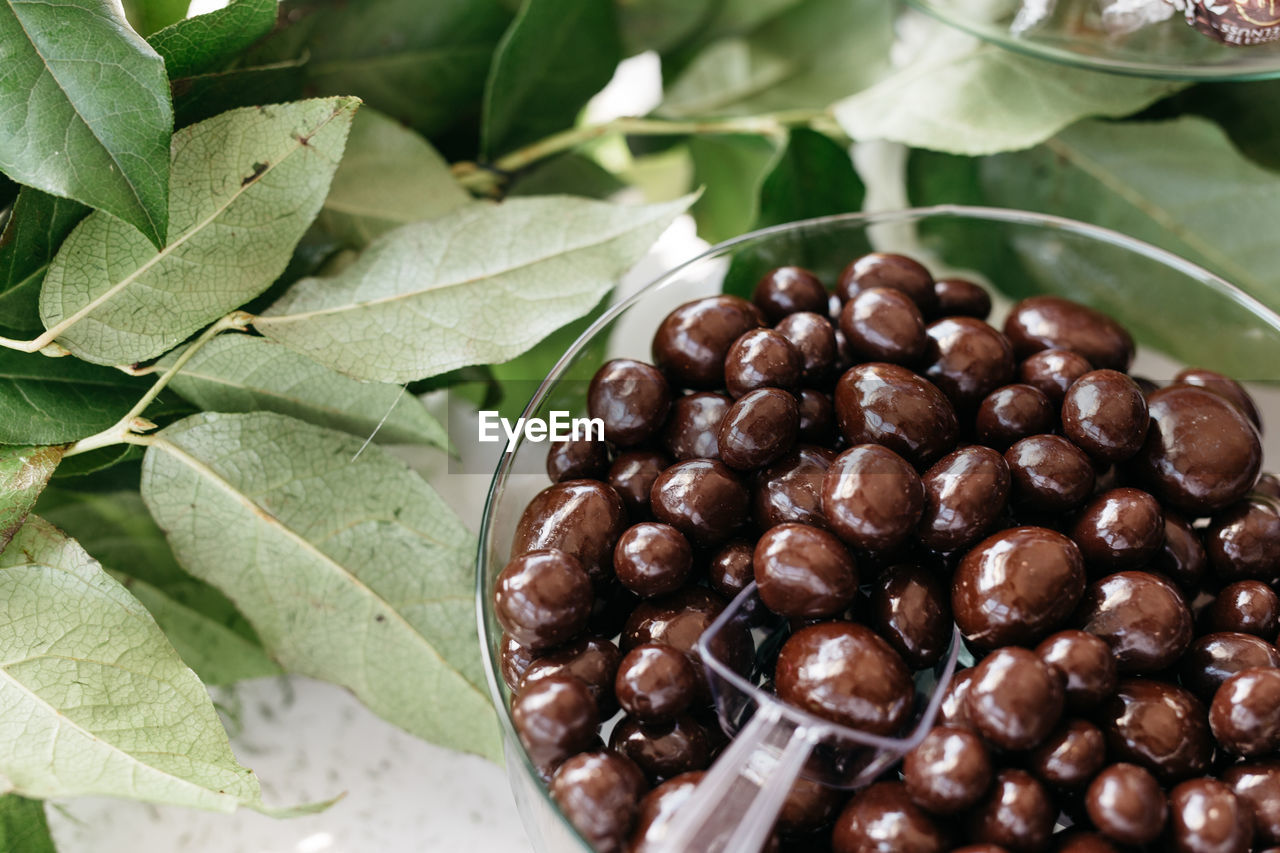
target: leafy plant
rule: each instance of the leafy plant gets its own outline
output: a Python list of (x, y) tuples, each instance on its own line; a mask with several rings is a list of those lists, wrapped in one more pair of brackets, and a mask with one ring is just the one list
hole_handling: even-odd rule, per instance
[[(98, 793), (226, 811), (240, 806), (289, 815), (262, 802), (257, 779), (236, 761), (205, 687), (290, 671), (342, 684), (383, 717), (421, 737), (497, 759), (500, 740), (481, 671), (471, 598), (476, 518), (457, 518), (427, 481), (380, 445), (408, 444), (447, 454), (451, 440), (417, 392), (470, 385), (511, 414), (577, 333), (604, 308), (618, 279), (686, 209), (711, 242), (784, 221), (863, 210), (867, 199), (905, 193), (912, 202), (1002, 205), (1062, 213), (1130, 232), (1220, 271), (1272, 306), (1280, 308), (1280, 272), (1265, 226), (1280, 214), (1273, 132), (1280, 122), (1273, 84), (1193, 86), (1106, 76), (1003, 52), (909, 15), (885, 0), (374, 0), (241, 0), (189, 19), (185, 0), (128, 0), (125, 20), (111, 0), (0, 0), (0, 666), (0, 849), (53, 850), (40, 798)], [(663, 73), (663, 99), (650, 114), (592, 122), (590, 102), (629, 54), (656, 51)], [(748, 295), (762, 270), (798, 259), (828, 279), (860, 247), (807, 242), (783, 259), (743, 249), (730, 267), (726, 289)], [(1029, 267), (1015, 246), (981, 243), (971, 249), (1002, 260), (996, 284), (1015, 294)], [(904, 175), (851, 152), (851, 144), (911, 146)], [(1141, 334), (1191, 335), (1198, 317), (1191, 307)]]

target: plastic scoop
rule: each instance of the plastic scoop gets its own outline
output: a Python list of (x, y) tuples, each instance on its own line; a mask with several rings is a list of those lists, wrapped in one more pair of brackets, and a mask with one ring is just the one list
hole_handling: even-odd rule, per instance
[[(664, 853), (757, 852), (765, 842), (794, 783), (801, 776), (836, 788), (864, 787), (915, 747), (931, 729), (946, 688), (955, 670), (961, 645), (959, 632), (954, 629), (950, 648), (937, 667), (915, 673), (916, 705), (907, 733), (901, 737), (878, 736), (828, 721), (783, 702), (757, 685), (762, 660), (774, 655), (785, 636), (786, 621), (763, 608), (753, 582), (741, 592), (703, 634), (696, 647), (703, 662), (722, 728), (733, 740), (708, 771), (691, 796), (666, 822), (649, 828), (649, 840)], [(741, 642), (743, 632), (750, 632), (757, 651), (750, 678), (730, 666), (731, 648)]]

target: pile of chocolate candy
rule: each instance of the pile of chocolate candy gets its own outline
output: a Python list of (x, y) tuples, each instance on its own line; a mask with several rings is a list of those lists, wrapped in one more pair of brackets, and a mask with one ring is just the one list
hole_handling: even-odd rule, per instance
[(828, 720), (877, 734), (903, 734), (919, 705), (912, 672), (938, 664), (957, 625), (975, 661), (947, 686), (938, 723), (902, 764), (870, 786), (852, 793), (801, 778), (778, 818), (771, 849), (855, 851), (1101, 851), (1139, 848), (1247, 853), (1280, 845), (1280, 482), (1261, 472), (1260, 415), (1242, 385), (1208, 370), (1185, 370), (1163, 387), (1128, 375), (1135, 343), (1122, 326), (1090, 308), (1053, 296), (1032, 297), (1013, 306), (1001, 331), (989, 325), (990, 295), (966, 279), (938, 279), (904, 255), (870, 254), (847, 265), (833, 295), (804, 268), (782, 267), (763, 276), (751, 302), (730, 295), (698, 299), (668, 314), (653, 337), (653, 364), (619, 359), (602, 365), (588, 388), (588, 413), (603, 420), (606, 440), (553, 444), (546, 462), (553, 484), (531, 500), (515, 531), (512, 555), (493, 592), (515, 729), (565, 816), (598, 851), (654, 850), (652, 828), (679, 807), (726, 742), (694, 644), (731, 598), (754, 579), (762, 605), (787, 621), (789, 633), (774, 655), (758, 654), (746, 630), (725, 648), (728, 661), (788, 703)]

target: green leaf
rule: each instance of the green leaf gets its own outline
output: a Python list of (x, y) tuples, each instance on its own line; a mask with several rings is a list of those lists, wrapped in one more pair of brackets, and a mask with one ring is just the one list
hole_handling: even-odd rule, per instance
[(319, 94), (353, 94), (377, 109), (403, 121), (430, 138), (478, 115), (490, 58), (511, 16), (498, 0), (363, 0), (357, 3), (289, 0), (281, 5), (284, 18), (295, 22), (250, 55), (255, 63), (306, 57), (309, 86)]
[(773, 167), (780, 155), (781, 146), (771, 139), (756, 135), (726, 135), (693, 135), (688, 143), (696, 183), (703, 188), (703, 193), (692, 208), (700, 236), (712, 243), (717, 243), (750, 230), (759, 213), (759, 194), (765, 177)]
[(333, 371), (270, 340), (233, 333), (217, 337), (198, 352), (173, 380), (170, 387), (204, 410), (224, 412), (272, 411), (318, 425), (326, 426), (385, 443), (423, 443), (447, 449), (450, 441), (443, 426), (427, 412), (421, 402), (398, 385), (361, 382)]
[(90, 211), (75, 201), (58, 198), (28, 187), (20, 191), (11, 217), (0, 235), (0, 333), (13, 338), (34, 337), (43, 331), (38, 309), (39, 294), (47, 267), (63, 241), (77, 223)]
[(276, 22), (277, 0), (232, 0), (227, 6), (205, 14), (180, 20), (151, 35), (147, 40), (165, 62), (168, 77), (175, 79), (187, 77), (221, 68), (271, 30)]
[(148, 389), (149, 383), (114, 369), (92, 365), (73, 358), (52, 358), (0, 348), (0, 444), (34, 444), (47, 445), (68, 443), (104, 430), (116, 423)]
[(521, 11), (508, 29), (496, 51), (484, 94), (481, 142), (481, 153), (491, 157), (543, 138), (571, 126), (585, 103), (609, 81), (622, 56), (622, 47), (611, 0), (524, 0)]
[(1170, 99), (1164, 111), (1174, 118), (1183, 113), (1191, 113), (1211, 119), (1223, 128), (1237, 148), (1250, 158), (1269, 169), (1280, 170), (1280, 147), (1275, 143), (1280, 137), (1280, 111), (1274, 107), (1280, 100), (1280, 81), (1271, 80), (1245, 83), (1221, 83), (1197, 85)]
[(240, 415), (201, 414), (166, 429), (148, 449), (143, 470), (143, 496), (182, 564), (193, 574), (223, 589), (253, 623), (270, 654), (288, 670), (345, 685), (376, 713), (419, 737), (496, 759), (500, 754), (497, 728), (482, 677), (474, 617), (474, 542), (467, 530), (425, 481), (377, 446), (363, 450), (357, 438), (266, 412)]
[[(801, 220), (862, 210), (866, 189), (854, 169), (849, 150), (823, 134), (803, 128), (790, 131), (787, 144), (760, 187), (759, 212), (754, 227), (760, 228)], [(750, 298), (759, 279), (764, 273), (779, 266), (793, 264), (808, 268), (830, 284), (834, 283), (843, 265), (860, 252), (871, 252), (870, 244), (854, 245), (848, 235), (824, 235), (819, 230), (768, 240), (761, 245), (747, 244), (736, 251), (723, 285), (724, 292)]]
[(175, 80), (172, 85), (175, 115), (175, 127), (181, 128), (237, 108), (277, 104), (302, 99), (305, 83), (304, 62), (291, 60), (270, 65), (238, 68)]
[(254, 322), (260, 332), (336, 370), (361, 379), (406, 382), (469, 365), (506, 361), (526, 350), (555, 329), (586, 313), (690, 202), (690, 197), (661, 205), (621, 206), (576, 198), (552, 197), (512, 199), (500, 205), (467, 205), (432, 221), (403, 226), (378, 238), (353, 264), (334, 277), (303, 279)]
[(694, 34), (711, 19), (721, 3), (717, 0), (621, 0), (617, 4), (617, 16), (625, 52), (629, 56), (649, 50), (664, 52), (676, 47)]
[(628, 185), (595, 160), (589, 157), (573, 152), (567, 152), (540, 163), (514, 179), (507, 192), (508, 197), (566, 194), (599, 199), (607, 199)]
[(400, 225), (434, 218), (472, 201), (470, 194), (455, 181), (446, 162), (427, 141), (395, 120), (368, 108), (362, 108), (353, 122), (343, 158), (334, 176), (330, 190), (317, 221), (328, 232), (354, 247), (363, 247), (376, 237)]
[(148, 36), (185, 18), (190, 4), (190, 0), (123, 0), (124, 11), (129, 22), (138, 33)]
[(162, 59), (128, 26), (108, 0), (4, 0), (0, 5), (0, 169), (18, 182), (104, 210), (141, 231), (156, 246), (163, 242), (168, 220), (169, 146), (172, 121), (169, 87)]
[[(1243, 158), (1218, 127), (1200, 118), (1187, 117), (1167, 123), (1082, 122), (1035, 149), (988, 158), (978, 162), (975, 182), (986, 204), (1049, 212), (1101, 225), (1149, 242), (1212, 269), (1272, 307), (1280, 309), (1280, 249), (1257, 224), (1280, 217), (1280, 177)], [(1024, 285), (1087, 299), (1106, 311), (1146, 303), (1160, 308), (1149, 312), (1125, 311), (1125, 318), (1140, 341), (1179, 355), (1181, 359), (1249, 379), (1273, 378), (1280, 347), (1250, 331), (1244, 313), (1203, 289), (1188, 288), (1183, 277), (1173, 273), (1163, 275), (1150, 263), (1125, 262), (1121, 254), (1048, 235), (1038, 239), (1024, 233), (1017, 240), (1006, 237), (1003, 256), (988, 251), (986, 265), (1002, 275), (1002, 288), (1010, 275), (1004, 256), (1018, 259), (1012, 273)], [(954, 200), (916, 195), (912, 201), (923, 203)]]
[(883, 0), (804, 0), (763, 21), (749, 32), (716, 40), (701, 50), (668, 88), (660, 113), (671, 117), (699, 117), (711, 115), (738, 115), (808, 108), (824, 108), (837, 100), (863, 89), (889, 71), (889, 52), (894, 40), (892, 24), (897, 8)]
[(1088, 116), (1116, 117), (1129, 115), (1179, 88), (1183, 84), (1095, 72), (1024, 56), (961, 34), (946, 32), (915, 60), (868, 89), (835, 105), (835, 116), (845, 131), (856, 140), (884, 139), (926, 149), (973, 156), (1027, 148), (1044, 141), (1068, 125)]
[(12, 794), (0, 796), (0, 849), (12, 853), (56, 853), (48, 827), (43, 803)]
[(352, 99), (320, 99), (285, 105), (234, 110), (175, 133), (169, 237), (159, 252), (121, 222), (100, 212), (87, 217), (71, 234), (49, 267), (41, 296), (41, 318), (63, 346), (87, 361), (110, 364), (136, 363), (160, 355), (202, 327), (259, 294), (286, 268), (292, 250), (319, 210), (340, 156), (357, 102)]
[(230, 812), (240, 805), (262, 808), (257, 778), (236, 761), (208, 694), (193, 672), (184, 665), (150, 615), (77, 544), (47, 522), (32, 516), (0, 558), (0, 771), (14, 792), (35, 798), (104, 795)]
[(0, 448), (0, 552), (4, 549), (22, 526), (40, 494), (44, 490), (65, 449), (59, 446), (29, 447), (9, 447)]
[(53, 486), (44, 493), (37, 508), (40, 516), (70, 534), (148, 609), (186, 664), (195, 670), (205, 684), (216, 685), (280, 673), (279, 667), (267, 657), (256, 634), (230, 601), (214, 588), (186, 574), (178, 565), (161, 530), (155, 525), (137, 491), (82, 492)]
[[(80, 454), (64, 460), (54, 472), (53, 479), (59, 481), (76, 478), (92, 477), (120, 465), (141, 460), (143, 454), (141, 446), (128, 444), (118, 444)], [(123, 476), (125, 472), (118, 469), (110, 475), (113, 479), (118, 475)]]

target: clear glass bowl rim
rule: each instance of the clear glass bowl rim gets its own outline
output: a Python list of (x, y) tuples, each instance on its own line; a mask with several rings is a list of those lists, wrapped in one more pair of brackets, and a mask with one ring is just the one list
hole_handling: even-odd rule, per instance
[[(593, 337), (650, 294), (690, 268), (723, 255), (739, 245), (790, 232), (832, 225), (861, 225), (865, 227), (948, 217), (1042, 227), (1073, 233), (1140, 254), (1194, 279), (1248, 310), (1280, 334), (1280, 315), (1221, 277), (1166, 250), (1107, 228), (1053, 215), (1013, 209), (958, 205), (940, 205), (887, 211), (847, 213), (792, 222), (753, 231), (715, 245), (661, 274), (599, 317), (571, 345), (540, 384), (521, 414), (523, 418), (533, 415), (572, 362)], [(487, 492), (478, 538), (476, 569), (476, 613), (478, 637), (485, 675), (505, 741), (515, 747), (523, 774), (536, 781), (539, 774), (522, 748), (502, 692), (500, 666), (490, 650), (486, 621), (488, 594), (485, 581), (494, 513), (514, 461), (515, 452), (503, 453)], [(583, 851), (593, 850), (561, 812), (544, 785), (536, 783), (546, 808), (550, 808), (569, 834), (580, 842)]]
[[(995, 26), (985, 26), (956, 15), (951, 15), (939, 8), (930, 0), (904, 0), (908, 6), (949, 26), (1016, 53), (1074, 67), (1127, 76), (1183, 81), (1218, 82), (1260, 81), (1280, 77), (1280, 56), (1276, 57), (1274, 66), (1245, 67), (1206, 64), (1188, 65), (1169, 62), (1141, 62), (1081, 53), (1028, 38), (1021, 38), (999, 31)], [(1241, 51), (1251, 48), (1223, 46), (1224, 50)]]

